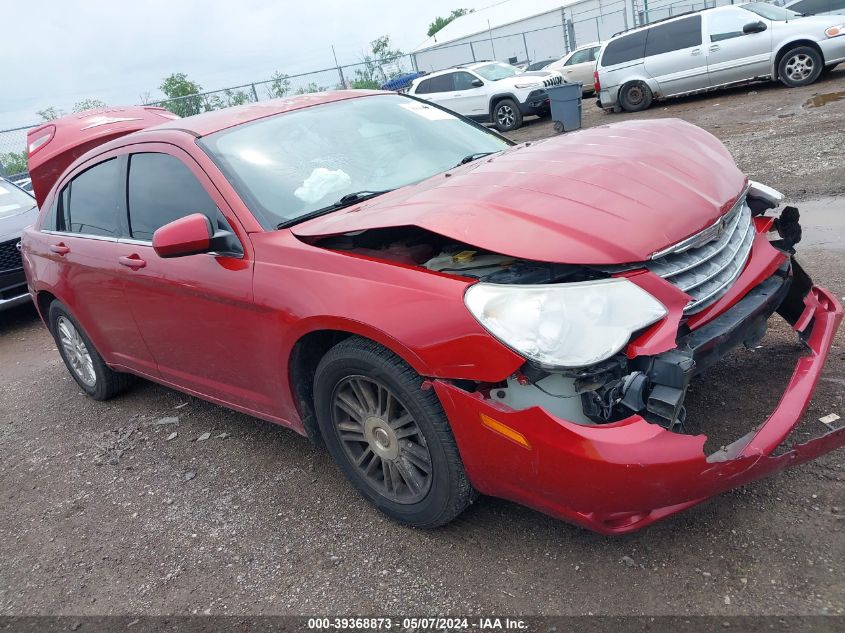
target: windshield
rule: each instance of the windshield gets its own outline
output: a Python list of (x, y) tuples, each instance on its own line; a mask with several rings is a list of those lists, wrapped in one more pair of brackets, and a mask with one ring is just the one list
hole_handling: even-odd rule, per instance
[(29, 210), (36, 206), (35, 199), (15, 186), (7, 182), (0, 179), (0, 219), (16, 215)]
[(520, 69), (507, 64), (497, 62), (474, 68), (473, 71), (485, 79), (491, 81), (497, 81), (506, 78), (512, 77), (522, 73)]
[(775, 21), (786, 21), (790, 19), (801, 17), (801, 14), (791, 10), (765, 3), (750, 3), (742, 5), (740, 7), (767, 19)]
[(200, 144), (217, 163), (261, 224), (268, 229), (291, 222), (332, 205), (348, 194), (365, 191), (382, 192), (415, 183), (452, 168), (468, 155), (502, 151), (510, 145), (509, 141), (438, 108), (407, 97), (393, 94), (356, 98), (300, 109), (217, 132), (203, 139)]

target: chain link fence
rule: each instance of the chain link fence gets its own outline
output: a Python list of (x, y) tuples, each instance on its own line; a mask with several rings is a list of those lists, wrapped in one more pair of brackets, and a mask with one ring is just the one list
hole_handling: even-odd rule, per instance
[(26, 137), (29, 130), (41, 124), (34, 124), (0, 131), (0, 175), (12, 181), (18, 180), (28, 177), (26, 154)]

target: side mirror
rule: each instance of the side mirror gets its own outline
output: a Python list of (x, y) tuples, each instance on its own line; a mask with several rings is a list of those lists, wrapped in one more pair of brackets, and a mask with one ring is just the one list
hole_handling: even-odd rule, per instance
[(761, 21), (753, 22), (744, 25), (743, 29), (743, 33), (746, 34), (757, 33), (765, 31), (767, 29), (767, 25)]
[(481, 87), (485, 84), (484, 83), (481, 79), (476, 78), (471, 81), (471, 85), (474, 87)]
[(204, 214), (194, 213), (171, 222), (161, 227), (154, 232), (152, 242), (153, 248), (158, 256), (165, 258), (178, 257), (207, 252), (211, 251), (212, 238), (214, 234), (210, 221)]

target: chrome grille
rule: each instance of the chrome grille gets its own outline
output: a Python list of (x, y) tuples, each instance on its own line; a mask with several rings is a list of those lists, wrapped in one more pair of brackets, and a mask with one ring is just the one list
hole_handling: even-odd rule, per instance
[(544, 80), (543, 83), (544, 87), (549, 87), (559, 85), (563, 83), (562, 77), (558, 75)]
[(650, 270), (693, 297), (684, 310), (688, 314), (698, 312), (718, 300), (730, 287), (742, 271), (748, 258), (755, 235), (751, 212), (743, 196), (734, 208), (714, 225), (677, 245), (658, 253), (645, 265)]
[(22, 269), (22, 262), (20, 253), (17, 249), (17, 245), (20, 239), (16, 237), (15, 239), (0, 243), (0, 272), (4, 272)]

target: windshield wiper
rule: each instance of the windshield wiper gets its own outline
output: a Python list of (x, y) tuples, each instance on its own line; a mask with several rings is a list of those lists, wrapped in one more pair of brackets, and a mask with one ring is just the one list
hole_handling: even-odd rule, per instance
[(365, 190), (349, 193), (344, 195), (334, 203), (303, 215), (282, 222), (277, 225), (276, 229), (282, 229), (329, 212), (349, 206), (392, 191), (391, 188), (386, 190)]
[(476, 160), (500, 152), (496, 151), (491, 151), (489, 152), (479, 152), (467, 155), (461, 159), (459, 163), (454, 166), (459, 167), (463, 165), (467, 164)]

